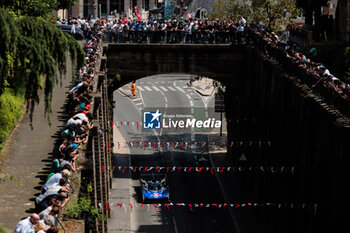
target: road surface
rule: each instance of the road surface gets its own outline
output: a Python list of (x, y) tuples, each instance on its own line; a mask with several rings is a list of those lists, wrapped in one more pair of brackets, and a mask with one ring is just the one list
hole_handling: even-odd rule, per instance
[[(115, 167), (111, 197), (111, 203), (124, 203), (123, 208), (112, 204), (111, 217), (108, 224), (109, 232), (117, 232), (190, 233), (265, 232), (260, 224), (254, 219), (252, 210), (248, 209), (219, 208), (215, 207), (189, 208), (188, 204), (198, 203), (237, 203), (249, 200), (249, 195), (240, 190), (235, 183), (233, 174), (220, 174), (216, 172), (168, 172), (168, 179), (171, 192), (171, 203), (185, 203), (187, 207), (181, 206), (174, 206), (169, 209), (163, 207), (155, 209), (152, 204), (141, 207), (134, 204), (141, 204), (139, 175), (130, 169), (120, 170), (125, 166), (134, 168), (139, 167), (210, 167), (227, 166), (228, 163), (225, 156), (225, 150), (209, 151), (205, 147), (193, 146), (194, 142), (202, 143), (210, 141), (225, 140), (225, 134), (220, 137), (218, 128), (211, 132), (205, 132), (194, 129), (148, 130), (142, 129), (142, 112), (146, 109), (160, 109), (163, 115), (167, 113), (191, 114), (197, 118), (205, 119), (210, 116), (220, 120), (220, 115), (214, 112), (214, 92), (208, 96), (203, 96), (195, 90), (187, 85), (190, 75), (169, 74), (152, 76), (137, 80), (137, 94), (135, 98), (127, 94), (127, 86), (114, 92), (115, 107), (113, 116), (114, 126), (114, 148), (113, 163)], [(180, 142), (193, 142), (192, 147), (188, 144), (179, 146)], [(135, 207), (130, 212), (129, 202)], [(126, 142), (134, 144), (127, 146)], [(135, 122), (139, 122), (138, 128)]]

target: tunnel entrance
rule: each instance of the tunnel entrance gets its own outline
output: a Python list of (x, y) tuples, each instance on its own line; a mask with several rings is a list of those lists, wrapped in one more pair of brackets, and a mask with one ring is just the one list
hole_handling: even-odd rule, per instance
[[(230, 167), (234, 176), (229, 178), (242, 189), (240, 195), (232, 195), (237, 203), (249, 203), (255, 207), (250, 208), (250, 216), (257, 220), (256, 227), (263, 225), (261, 232), (287, 232), (315, 232), (331, 230), (345, 222), (345, 206), (330, 204), (345, 201), (346, 192), (343, 185), (344, 164), (347, 160), (345, 143), (349, 133), (349, 124), (332, 113), (320, 102), (316, 100), (311, 91), (282, 70), (277, 62), (266, 57), (257, 50), (248, 46), (232, 46), (166, 45), (110, 45), (107, 51), (107, 76), (110, 81), (112, 91), (122, 87), (126, 84), (145, 76), (159, 75), (161, 81), (165, 73), (188, 73), (210, 77), (219, 81), (224, 87), (225, 117), (227, 121), (227, 138), (225, 144), (227, 151), (224, 167)], [(153, 85), (160, 90), (161, 85)], [(246, 225), (243, 220), (242, 225)]]

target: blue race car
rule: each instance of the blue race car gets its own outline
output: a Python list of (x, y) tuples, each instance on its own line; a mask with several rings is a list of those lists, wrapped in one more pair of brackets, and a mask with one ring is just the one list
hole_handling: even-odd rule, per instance
[(141, 191), (142, 201), (143, 203), (148, 200), (164, 200), (169, 201), (170, 197), (169, 189), (167, 185), (166, 186), (167, 181), (167, 177), (165, 175), (161, 174), (141, 174), (140, 180), (141, 184)]

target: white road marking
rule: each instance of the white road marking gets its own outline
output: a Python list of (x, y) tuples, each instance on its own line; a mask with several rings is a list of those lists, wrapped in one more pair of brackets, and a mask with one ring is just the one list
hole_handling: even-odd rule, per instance
[(144, 91), (142, 87), (138, 87), (136, 88), (140, 91)]
[(174, 87), (176, 88), (180, 91), (184, 93), (186, 92), (180, 87), (176, 86)]
[(177, 90), (170, 86), (167, 88), (172, 91), (176, 91)]
[(165, 87), (161, 86), (158, 87), (164, 91), (168, 91)]
[(172, 216), (172, 221), (173, 219), (175, 233), (179, 233), (178, 232), (176, 221), (174, 216)]
[(146, 86), (143, 87), (148, 91), (152, 91), (152, 89), (150, 87)]
[[(162, 92), (159, 88), (158, 89), (154, 83), (150, 83), (155, 90), (160, 91), (163, 96), (165, 100), (165, 110), (164, 114), (166, 113), (167, 105), (167, 99), (163, 91)], [(163, 127), (161, 127), (161, 129), (159, 133), (159, 136), (161, 136), (163, 132)], [(157, 134), (158, 140), (160, 142), (158, 135)]]
[(161, 91), (160, 90), (158, 87), (154, 86), (152, 86), (153, 89), (157, 91)]
[(137, 102), (139, 103), (134, 103), (137, 105), (142, 105), (142, 102)]

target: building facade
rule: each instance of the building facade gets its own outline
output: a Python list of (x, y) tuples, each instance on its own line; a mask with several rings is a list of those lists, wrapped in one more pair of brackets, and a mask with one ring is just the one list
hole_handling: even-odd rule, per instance
[[(111, 15), (116, 15), (120, 16), (131, 17), (131, 18), (141, 16), (143, 20), (148, 17), (148, 10), (156, 8), (164, 1), (162, 0), (80, 0), (76, 2), (76, 3), (68, 13), (71, 17), (83, 17), (87, 18), (98, 17), (105, 17)], [(68, 15), (61, 12), (57, 12), (59, 17)]]
[(336, 31), (340, 40), (347, 42), (350, 42), (350, 2), (347, 0), (338, 0), (337, 8), (336, 13)]

